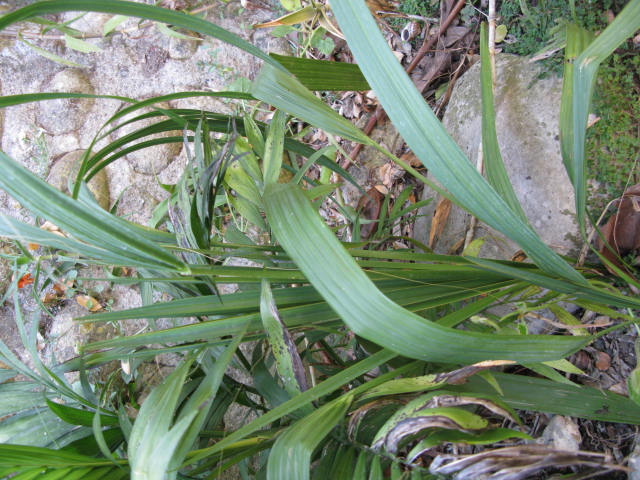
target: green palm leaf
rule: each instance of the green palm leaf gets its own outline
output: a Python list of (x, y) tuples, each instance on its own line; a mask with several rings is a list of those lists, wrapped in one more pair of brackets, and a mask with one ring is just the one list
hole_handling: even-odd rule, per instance
[(148, 19), (154, 21), (179, 27), (213, 37), (237, 47), (261, 59), (279, 69), (284, 69), (279, 63), (261, 50), (239, 37), (201, 18), (162, 8), (144, 4), (115, 0), (94, 0), (90, 2), (83, 0), (54, 0), (35, 3), (0, 17), (0, 31), (11, 24), (39, 16), (70, 11), (94, 11)]
[[(188, 271), (187, 267), (169, 252), (150, 241), (144, 234), (144, 230), (97, 207), (92, 208), (67, 196), (37, 177), (0, 151), (0, 166), (3, 170), (3, 174), (0, 178), (0, 187), (34, 213), (50, 220), (63, 230), (88, 245), (89, 249), (101, 249), (113, 259), (120, 259), (115, 264), (143, 264), (164, 270), (169, 269), (183, 273)], [(11, 232), (17, 227), (15, 221), (3, 216), (0, 220), (0, 229), (12, 236), (20, 236), (20, 232)]]
[(293, 425), (282, 435), (276, 441), (271, 451), (268, 462), (267, 475), (267, 480), (305, 480), (310, 478), (310, 462), (313, 451), (320, 442), (344, 417), (353, 399), (353, 395), (345, 395), (335, 400), (330, 402)]
[(267, 187), (264, 197), (266, 213), (275, 236), (312, 284), (351, 329), (365, 338), (408, 357), (430, 361), (457, 363), (470, 363), (491, 359), (506, 359), (524, 362), (533, 361), (546, 361), (562, 358), (585, 345), (588, 340), (572, 337), (518, 336), (489, 335), (453, 330), (428, 321), (408, 311), (389, 299), (373, 284), (323, 222), (299, 188), (289, 184), (279, 184)]
[(362, 71), (394, 124), (412, 150), (424, 164), (465, 209), (487, 224), (500, 231), (520, 245), (532, 260), (544, 270), (553, 275), (580, 283), (586, 283), (584, 278), (542, 242), (533, 229), (520, 218), (476, 170), (444, 129), (402, 68), (384, 40), (368, 9), (362, 0), (334, 0), (332, 4), (332, 9)]
[(599, 65), (623, 42), (634, 34), (640, 27), (640, 0), (631, 0), (608, 27), (594, 40), (585, 48), (575, 61), (573, 71), (572, 100), (572, 111), (573, 145), (571, 157), (565, 160), (565, 164), (569, 163), (571, 166), (568, 170), (572, 176), (576, 198), (576, 212), (579, 224), (584, 234), (585, 226), (586, 198), (586, 174), (585, 141), (589, 110), (596, 76)]

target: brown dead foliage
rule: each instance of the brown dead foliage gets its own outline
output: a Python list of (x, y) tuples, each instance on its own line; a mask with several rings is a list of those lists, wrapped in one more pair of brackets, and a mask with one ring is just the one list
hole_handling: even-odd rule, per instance
[[(613, 203), (618, 207), (616, 213), (612, 216), (601, 230), (605, 242), (599, 241), (599, 252), (613, 265), (631, 275), (633, 274), (621, 260), (630, 255), (636, 255), (640, 248), (640, 184), (636, 184), (626, 190), (622, 196)], [(611, 273), (617, 274), (607, 263), (606, 267)]]

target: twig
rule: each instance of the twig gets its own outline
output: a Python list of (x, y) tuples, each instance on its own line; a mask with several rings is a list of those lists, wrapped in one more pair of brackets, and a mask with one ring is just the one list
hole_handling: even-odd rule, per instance
[(466, 56), (463, 56), (455, 70), (453, 75), (450, 80), (445, 94), (441, 98), (441, 100), (437, 106), (434, 113), (438, 116), (444, 106), (448, 104), (453, 89), (461, 73), (466, 62)]
[(495, 0), (489, 0), (488, 15), (488, 46), (491, 70), (492, 78), (492, 90), (495, 95), (496, 82), (495, 59), (495, 44), (496, 22), (496, 17)]
[[(425, 35), (424, 42), (411, 63), (405, 70), (407, 74), (411, 73), (433, 46), (441, 35), (449, 26), (457, 16), (460, 11), (466, 4), (466, 0), (458, 0), (458, 1), (442, 24), (434, 35)], [(370, 118), (363, 130), (365, 135), (369, 135), (377, 123), (385, 120), (385, 113), (382, 107), (378, 105), (375, 112)], [(345, 157), (341, 163), (341, 167), (345, 169), (356, 159), (363, 147), (363, 144), (356, 144), (349, 157)]]
[(537, 313), (533, 312), (528, 312), (524, 315), (527, 317), (538, 319), (543, 321), (555, 327), (569, 330), (573, 329), (596, 328), (600, 328), (609, 326), (615, 323), (611, 320), (602, 322), (594, 323), (582, 323), (574, 325), (571, 325), (560, 322), (555, 321)]

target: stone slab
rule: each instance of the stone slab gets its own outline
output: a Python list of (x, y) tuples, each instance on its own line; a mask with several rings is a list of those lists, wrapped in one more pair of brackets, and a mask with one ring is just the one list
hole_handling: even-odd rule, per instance
[[(561, 254), (573, 254), (579, 249), (578, 232), (575, 216), (573, 189), (561, 159), (558, 122), (562, 79), (552, 76), (540, 79), (540, 67), (529, 62), (526, 58), (505, 54), (496, 56), (497, 82), (495, 100), (497, 133), (504, 162), (515, 191), (531, 224), (545, 242)], [(480, 62), (461, 77), (454, 88), (443, 122), (446, 129), (471, 161), (476, 163), (481, 139)], [(470, 215), (454, 206), (450, 214), (443, 233), (434, 248), (437, 253), (450, 253), (455, 244), (465, 237), (470, 223)], [(509, 259), (520, 247), (481, 223), (474, 236), (487, 238), (479, 254), (484, 257)], [(416, 223), (415, 236), (420, 241), (428, 245), (431, 223), (438, 196), (426, 187), (423, 198), (434, 198)]]

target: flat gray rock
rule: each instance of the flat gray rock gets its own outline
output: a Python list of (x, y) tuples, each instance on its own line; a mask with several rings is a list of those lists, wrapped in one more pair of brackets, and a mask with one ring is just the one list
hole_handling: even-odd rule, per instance
[[(573, 254), (579, 249), (573, 190), (561, 159), (558, 125), (562, 79), (552, 76), (539, 80), (540, 66), (528, 62), (527, 58), (504, 54), (497, 56), (497, 83), (495, 99), (497, 133), (504, 162), (515, 191), (531, 224), (545, 242), (561, 254)], [(477, 162), (481, 136), (480, 66), (479, 61), (457, 82), (443, 120), (446, 129), (473, 163)], [(470, 223), (470, 215), (454, 206), (451, 211), (442, 234), (433, 248), (437, 253), (449, 253), (464, 240)], [(498, 233), (480, 223), (473, 237), (486, 240), (479, 254), (484, 257), (509, 259), (520, 247)], [(416, 224), (414, 236), (420, 241), (428, 245), (433, 214), (438, 201), (438, 195), (426, 187), (423, 197), (434, 199)]]

